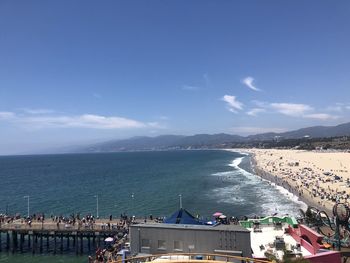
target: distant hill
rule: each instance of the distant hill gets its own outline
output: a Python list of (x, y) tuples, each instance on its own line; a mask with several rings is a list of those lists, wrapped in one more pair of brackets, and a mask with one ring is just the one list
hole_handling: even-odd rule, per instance
[(284, 139), (298, 139), (306, 136), (310, 136), (312, 138), (322, 138), (333, 137), (346, 136), (350, 136), (350, 122), (334, 126), (316, 126), (298, 129), (298, 130), (291, 131), (280, 133), (268, 133), (253, 135), (246, 137), (252, 140), (272, 140), (278, 136)]
[(74, 150), (74, 152), (106, 152), (129, 151), (156, 150), (181, 149), (219, 148), (234, 143), (239, 143), (243, 144), (247, 143), (263, 141), (271, 141), (277, 138), (280, 140), (297, 139), (306, 137), (313, 138), (324, 138), (344, 136), (350, 136), (350, 123), (345, 123), (335, 126), (319, 126), (309, 127), (281, 133), (267, 133), (252, 135), (246, 137), (221, 133), (222, 134), (199, 134), (190, 136), (172, 135), (165, 135), (154, 137), (134, 137), (129, 139), (108, 141), (84, 147), (80, 147)]

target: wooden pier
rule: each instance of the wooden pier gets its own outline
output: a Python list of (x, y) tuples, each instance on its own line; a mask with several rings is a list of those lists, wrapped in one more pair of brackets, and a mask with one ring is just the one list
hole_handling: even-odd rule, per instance
[(58, 224), (49, 220), (43, 223), (39, 222), (34, 222), (30, 225), (19, 220), (17, 220), (10, 223), (2, 223), (0, 226), (0, 252), (5, 250), (14, 253), (18, 252), (22, 253), (26, 252), (37, 253), (62, 253), (66, 251), (73, 252), (73, 251), (77, 254), (83, 254), (89, 252), (94, 252), (96, 248), (104, 246), (104, 240), (108, 237), (114, 237), (116, 236), (120, 238), (124, 236), (126, 232), (125, 228), (121, 227), (117, 227), (119, 221), (99, 220), (91, 225), (86, 226), (72, 225), (62, 223)]

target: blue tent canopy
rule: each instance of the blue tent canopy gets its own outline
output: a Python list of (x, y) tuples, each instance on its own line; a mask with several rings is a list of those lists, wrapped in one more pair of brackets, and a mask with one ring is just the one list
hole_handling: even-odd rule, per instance
[(171, 224), (188, 224), (199, 225), (203, 225), (203, 222), (202, 222), (193, 216), (186, 210), (182, 208), (181, 209), (177, 211), (168, 218), (167, 217), (164, 221), (164, 223)]

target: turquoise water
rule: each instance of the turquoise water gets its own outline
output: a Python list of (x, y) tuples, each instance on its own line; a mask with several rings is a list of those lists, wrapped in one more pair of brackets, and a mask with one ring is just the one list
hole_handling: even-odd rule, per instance
[[(250, 172), (250, 160), (248, 156), (237, 153), (222, 151), (167, 151), (163, 152), (146, 152), (91, 154), (45, 155), (27, 156), (14, 156), (0, 157), (0, 180), (1, 184), (0, 199), (0, 213), (5, 213), (27, 215), (27, 200), (24, 196), (30, 195), (30, 213), (41, 213), (68, 216), (73, 213), (85, 214), (89, 213), (96, 214), (96, 194), (99, 198), (99, 217), (107, 217), (111, 214), (118, 218), (121, 213), (132, 214), (143, 217), (151, 214), (155, 216), (168, 216), (179, 207), (179, 194), (182, 195), (183, 206), (194, 214), (209, 219), (214, 212), (221, 211), (228, 215), (240, 216), (247, 215), (266, 215), (275, 213), (286, 214), (296, 214), (301, 204), (293, 201), (291, 196), (261, 180)], [(11, 259), (10, 263), (21, 259), (27, 262), (81, 262), (85, 262), (86, 257), (44, 256), (19, 255), (9, 256), (3, 252), (0, 258), (3, 262)]]

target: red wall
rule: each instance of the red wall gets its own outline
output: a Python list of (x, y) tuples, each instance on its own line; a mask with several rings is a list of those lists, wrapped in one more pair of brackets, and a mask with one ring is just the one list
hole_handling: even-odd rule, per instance
[(312, 263), (341, 263), (341, 257), (340, 252), (336, 251), (329, 251), (331, 252), (326, 252), (315, 255), (310, 256), (306, 256), (305, 259), (306, 259)]
[[(306, 249), (313, 255), (304, 257), (312, 263), (341, 263), (341, 257), (340, 252), (336, 251), (328, 251), (316, 254), (320, 249), (324, 248), (322, 244), (323, 236), (308, 227), (304, 225), (299, 224), (299, 228), (293, 228), (289, 226), (288, 231), (289, 234)], [(303, 236), (308, 238), (311, 242), (311, 244), (303, 238)]]
[[(319, 249), (324, 248), (322, 244), (323, 236), (319, 234), (315, 231), (304, 225), (299, 224), (299, 228), (293, 228), (289, 226), (288, 231), (289, 234), (312, 254), (315, 255)], [(310, 243), (302, 237), (305, 236), (312, 242)]]

